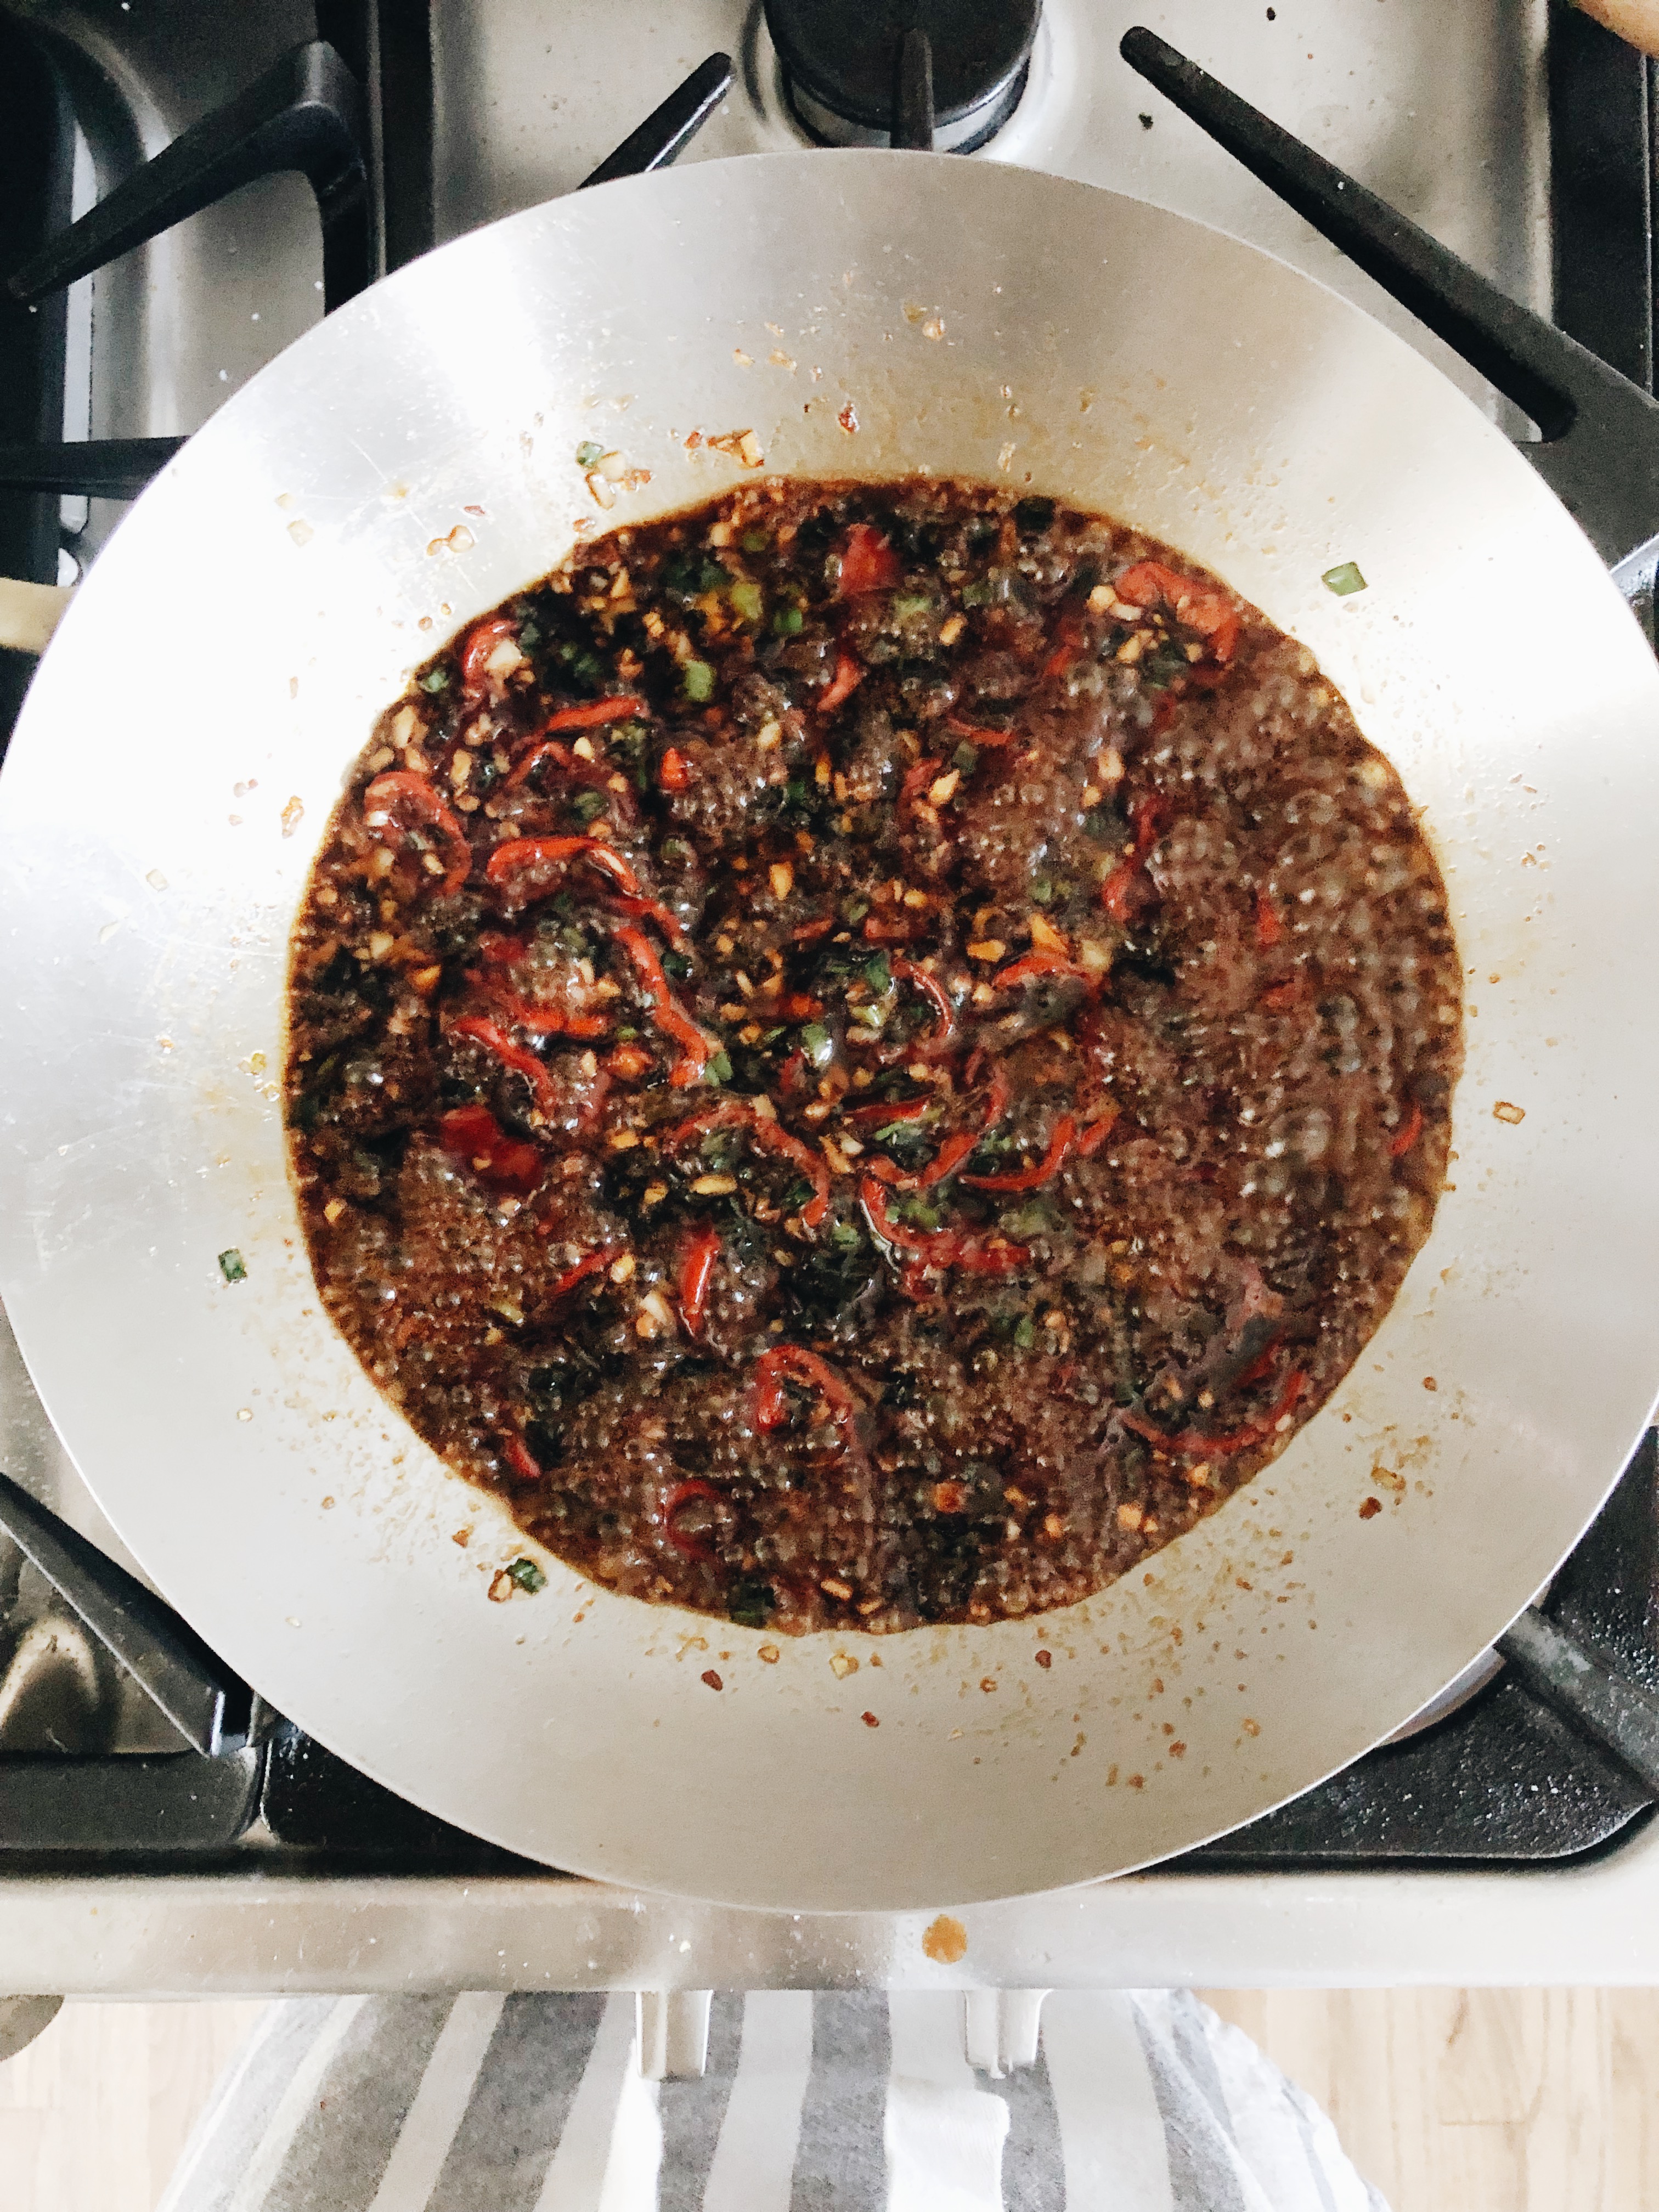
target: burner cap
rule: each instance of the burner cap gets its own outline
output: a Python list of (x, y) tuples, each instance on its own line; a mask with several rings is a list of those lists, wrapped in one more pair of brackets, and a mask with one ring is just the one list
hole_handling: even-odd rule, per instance
[(896, 71), (900, 42), (911, 28), (926, 32), (931, 44), (936, 144), (940, 150), (970, 151), (995, 135), (1018, 104), (1040, 12), (1041, 0), (877, 0), (874, 5), (848, 5), (848, 0), (764, 0), (767, 27), (786, 72), (794, 111), (812, 136), (835, 144), (886, 143), (893, 113)]

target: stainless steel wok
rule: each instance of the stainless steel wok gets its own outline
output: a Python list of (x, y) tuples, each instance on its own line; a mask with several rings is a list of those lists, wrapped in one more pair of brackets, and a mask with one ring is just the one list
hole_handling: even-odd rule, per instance
[[(1659, 1376), (1659, 1323), (1647, 1291), (1659, 1212), (1650, 1124), (1659, 1079), (1649, 890), (1659, 792), (1659, 670), (1589, 544), (1521, 458), (1443, 377), (1364, 315), (1250, 248), (1141, 204), (1039, 176), (927, 155), (817, 153), (702, 165), (532, 210), (432, 255), (336, 313), (230, 402), (140, 501), (76, 599), (41, 666), (0, 785), (0, 1285), (38, 1388), (98, 1499), (164, 1593), (271, 1701), (340, 1754), (420, 1805), (511, 1848), (586, 1874), (752, 1905), (873, 1909), (974, 1900), (1085, 1881), (1170, 1854), (1260, 1813), (1362, 1753), (1494, 1638), (1575, 1540), (1639, 1432)], [(375, 713), (443, 636), (558, 561), (579, 526), (596, 531), (713, 495), (744, 472), (708, 436), (747, 430), (781, 474), (963, 473), (1111, 511), (1211, 565), (1312, 649), (1419, 803), (1448, 880), (1467, 980), (1468, 1053), (1438, 1219), (1389, 1317), (1334, 1399), (1255, 1485), (1125, 1583), (1038, 1622), (792, 1641), (766, 1666), (755, 1632), (614, 1597), (552, 1561), (538, 1596), (487, 1602), (492, 1572), (525, 1547), (499, 1510), (446, 1470), (374, 1391), (317, 1305), (289, 1188), (277, 1103), (287, 930), (327, 816)], [(593, 438), (650, 477), (601, 514), (574, 458)], [(1370, 588), (1339, 600), (1319, 579), (1352, 559)], [(247, 1279), (227, 1284), (216, 1255), (234, 1246)]]

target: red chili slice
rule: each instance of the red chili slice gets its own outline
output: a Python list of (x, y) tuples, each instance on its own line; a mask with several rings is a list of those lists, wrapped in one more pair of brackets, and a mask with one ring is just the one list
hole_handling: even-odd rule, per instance
[(869, 524), (857, 523), (849, 526), (841, 556), (836, 596), (846, 600), (872, 591), (894, 588), (902, 579), (901, 562), (884, 534)]
[(717, 1506), (722, 1502), (720, 1492), (707, 1480), (695, 1479), (679, 1482), (665, 1497), (663, 1509), (665, 1532), (672, 1546), (688, 1557), (713, 1561), (719, 1556), (714, 1546), (703, 1539), (681, 1531), (676, 1526), (677, 1516), (690, 1503), (700, 1500)]
[(936, 1103), (930, 1096), (897, 1103), (882, 1102), (843, 1109), (843, 1118), (854, 1125), (877, 1125), (919, 1118), (928, 1112)]
[(444, 874), (441, 895), (451, 896), (464, 884), (471, 870), (472, 852), (458, 818), (426, 779), (410, 770), (394, 770), (374, 778), (364, 793), (365, 825), (379, 838), (383, 829), (396, 829), (399, 843), (407, 833), (404, 824), (396, 818), (397, 811), (406, 808), (422, 828), (433, 832), (443, 847)]
[(952, 1049), (956, 1030), (956, 1012), (946, 988), (934, 974), (903, 957), (890, 961), (890, 972), (896, 980), (908, 983), (932, 1003), (939, 1018), (939, 1026), (932, 1036), (905, 1047), (907, 1053), (918, 1053), (923, 1060), (936, 1058)]
[(1063, 677), (1085, 642), (1085, 635), (1080, 620), (1075, 610), (1069, 609), (1060, 617), (1054, 633), (1054, 645), (1045, 663), (1042, 672), (1042, 680), (1053, 682)]
[(1019, 733), (1012, 729), (999, 729), (971, 726), (954, 717), (947, 717), (946, 726), (954, 736), (972, 744), (978, 750), (994, 749), (1015, 742)]
[(460, 653), (460, 670), (464, 691), (470, 699), (478, 697), (487, 687), (486, 662), (502, 640), (516, 637), (517, 623), (512, 618), (496, 617), (477, 623), (469, 634)]
[(1402, 1158), (1410, 1152), (1419, 1138), (1424, 1125), (1425, 1117), (1420, 1103), (1413, 1099), (1407, 1121), (1389, 1139), (1388, 1148), (1390, 1157), (1396, 1159)]
[(487, 1106), (476, 1104), (456, 1109), (443, 1115), (438, 1125), (439, 1139), (445, 1147), (465, 1157), (479, 1177), (489, 1186), (526, 1196), (541, 1182), (546, 1158), (538, 1147), (507, 1136)]
[(850, 1450), (860, 1449), (852, 1426), (860, 1402), (842, 1376), (817, 1355), (803, 1346), (783, 1343), (769, 1347), (755, 1361), (751, 1419), (757, 1430), (767, 1434), (782, 1425), (789, 1416), (789, 1403), (783, 1387), (786, 1379), (792, 1379), (819, 1393)]
[(544, 740), (533, 744), (508, 775), (502, 787), (505, 792), (522, 787), (544, 759), (550, 758), (562, 769), (570, 769), (574, 758), (568, 748), (556, 740)]
[(864, 921), (862, 933), (866, 942), (878, 945), (902, 944), (913, 941), (925, 933), (927, 926), (922, 918), (897, 913), (890, 920), (882, 915), (872, 914)]
[(1258, 948), (1263, 951), (1272, 950), (1283, 941), (1285, 933), (1284, 922), (1267, 892), (1259, 890), (1255, 896), (1255, 933)]
[(659, 780), (661, 789), (676, 794), (687, 789), (691, 781), (690, 766), (683, 754), (671, 747), (663, 753), (659, 767)]
[(714, 1264), (721, 1251), (721, 1239), (712, 1224), (706, 1226), (695, 1236), (682, 1262), (679, 1289), (682, 1315), (688, 1334), (696, 1338), (701, 1332)]
[(885, 1241), (917, 1252), (930, 1265), (944, 1267), (956, 1266), (969, 1273), (1000, 1273), (1013, 1271), (1029, 1261), (1029, 1251), (1010, 1243), (988, 1245), (959, 1231), (926, 1232), (892, 1219), (888, 1213), (883, 1184), (872, 1176), (866, 1176), (860, 1182), (860, 1196), (874, 1230)]
[(462, 1016), (451, 1024), (451, 1034), (476, 1042), (493, 1054), (505, 1067), (525, 1077), (530, 1082), (538, 1109), (548, 1118), (555, 1117), (558, 1109), (557, 1094), (550, 1070), (534, 1054), (517, 1045), (499, 1024), (479, 1017)]
[(945, 1139), (933, 1162), (924, 1169), (912, 1172), (901, 1171), (890, 1158), (878, 1158), (870, 1163), (870, 1173), (897, 1192), (915, 1193), (933, 1187), (950, 1175), (977, 1146), (981, 1139), (977, 1130), (956, 1133)]
[(835, 926), (835, 917), (831, 915), (804, 925), (793, 930), (791, 933), (793, 943), (806, 943), (815, 941), (830, 933)]
[(606, 1248), (588, 1253), (556, 1279), (546, 1293), (549, 1303), (563, 1297), (592, 1275), (604, 1271), (610, 1264), (611, 1251)]
[(1073, 1148), (1078, 1158), (1091, 1158), (1108, 1136), (1119, 1118), (1119, 1109), (1115, 1105), (1109, 1105), (1079, 1131)]
[(544, 1007), (525, 1000), (493, 979), (470, 971), (467, 981), (481, 986), (492, 1007), (512, 1023), (541, 1036), (564, 1035), (580, 1039), (594, 1039), (608, 1034), (608, 1024), (603, 1017)]
[(1129, 1409), (1121, 1410), (1120, 1417), (1125, 1425), (1159, 1448), (1187, 1455), (1230, 1456), (1272, 1437), (1278, 1431), (1278, 1423), (1292, 1410), (1308, 1385), (1308, 1376), (1301, 1370), (1293, 1370), (1288, 1374), (1279, 1398), (1265, 1415), (1236, 1431), (1209, 1437), (1188, 1430), (1171, 1434), (1158, 1428), (1155, 1423)]
[(539, 1481), (543, 1477), (544, 1470), (530, 1452), (523, 1438), (508, 1431), (501, 1439), (501, 1455), (516, 1475), (526, 1481)]
[(1114, 919), (1125, 923), (1132, 918), (1139, 901), (1137, 895), (1147, 858), (1168, 823), (1170, 814), (1170, 802), (1162, 793), (1145, 793), (1133, 803), (1130, 811), (1136, 835), (1133, 850), (1122, 860), (1102, 888), (1102, 901)]
[(637, 896), (641, 890), (636, 874), (629, 862), (601, 840), (589, 836), (517, 838), (496, 846), (485, 866), (486, 880), (494, 887), (516, 891), (519, 879), (532, 870), (567, 863), (580, 857), (611, 877), (624, 894)]
[(1240, 618), (1236, 610), (1218, 588), (1183, 576), (1160, 563), (1148, 561), (1135, 564), (1117, 578), (1112, 588), (1119, 599), (1147, 610), (1162, 603), (1205, 640), (1210, 659), (1224, 666), (1233, 657), (1240, 630)]
[(677, 946), (683, 946), (686, 941), (684, 930), (677, 916), (661, 902), (650, 898), (618, 893), (613, 896), (612, 903), (621, 911), (629, 915), (652, 920)]
[(641, 932), (630, 926), (619, 928), (616, 936), (632, 957), (647, 997), (651, 1000), (656, 1024), (682, 1051), (669, 1074), (670, 1086), (684, 1088), (696, 1080), (715, 1048), (674, 998), (657, 954)]
[(542, 726), (543, 735), (566, 729), (586, 729), (639, 716), (647, 711), (640, 700), (630, 696), (615, 696), (555, 711)]
[(1021, 1192), (1038, 1188), (1059, 1171), (1073, 1145), (1076, 1131), (1073, 1117), (1063, 1115), (1056, 1122), (1043, 1161), (1022, 1171), (1006, 1175), (983, 1176), (965, 1176), (961, 1180), (970, 1187), (996, 1192)]
[(862, 664), (844, 649), (839, 651), (835, 672), (831, 681), (815, 703), (815, 711), (821, 714), (829, 714), (839, 708), (863, 678), (866, 671)]
[(662, 1144), (675, 1147), (692, 1135), (719, 1127), (746, 1127), (757, 1144), (792, 1161), (814, 1184), (815, 1196), (801, 1212), (802, 1224), (811, 1229), (818, 1226), (828, 1213), (831, 1192), (830, 1173), (822, 1156), (774, 1120), (760, 1114), (747, 1098), (732, 1097), (663, 1133)]
[(1092, 982), (1099, 979), (1064, 954), (1048, 948), (1037, 948), (1007, 966), (991, 980), (996, 989), (1010, 988), (1045, 976), (1065, 975)]
[(896, 812), (901, 817), (917, 802), (943, 768), (943, 761), (935, 757), (917, 762), (903, 776), (896, 806)]

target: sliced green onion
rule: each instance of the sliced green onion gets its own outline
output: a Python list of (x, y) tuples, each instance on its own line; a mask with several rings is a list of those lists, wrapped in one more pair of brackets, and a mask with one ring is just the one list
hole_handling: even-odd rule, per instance
[(604, 456), (606, 449), (602, 444), (591, 440), (581, 442), (575, 450), (575, 461), (577, 465), (585, 471), (593, 468)]
[(422, 688), (428, 693), (437, 693), (447, 689), (450, 679), (448, 669), (444, 666), (439, 666), (429, 671), (419, 679)]
[(708, 663), (692, 659), (684, 665), (682, 674), (684, 695), (693, 704), (706, 704), (713, 698), (715, 684), (715, 672)]
[(864, 979), (870, 988), (879, 995), (884, 995), (891, 988), (892, 981), (889, 956), (884, 951), (877, 955), (866, 963), (863, 970)]
[(583, 823), (589, 823), (605, 809), (607, 803), (605, 793), (590, 788), (580, 791), (572, 801), (572, 811)]
[(1035, 1335), (1034, 1323), (1030, 1315), (1022, 1316), (1013, 1333), (1013, 1342), (1019, 1349), (1029, 1349), (1033, 1346)]
[(247, 1271), (242, 1255), (238, 1249), (231, 1248), (218, 1254), (218, 1265), (224, 1279), (229, 1285), (246, 1280)]
[(903, 619), (928, 612), (933, 602), (927, 594), (906, 594), (896, 596), (891, 601), (890, 612), (896, 618)]
[(640, 1034), (638, 1029), (632, 1025), (621, 1025), (616, 1031), (617, 1041), (624, 1042), (636, 1040)]
[(970, 743), (963, 742), (957, 747), (952, 757), (954, 766), (964, 775), (970, 775), (976, 769), (979, 756), (977, 749)]
[(666, 951), (661, 956), (662, 964), (666, 973), (677, 980), (684, 980), (690, 977), (694, 970), (691, 957), (683, 953)]
[(505, 1571), (512, 1582), (520, 1589), (528, 1594), (534, 1595), (545, 1587), (547, 1578), (541, 1568), (532, 1560), (525, 1556), (510, 1562)]
[(768, 550), (769, 540), (766, 532), (757, 529), (751, 529), (744, 534), (741, 540), (742, 550), (752, 555)]
[(1350, 561), (1337, 565), (1323, 573), (1321, 580), (1334, 595), (1346, 596), (1366, 590), (1367, 583), (1357, 563)]
[(803, 611), (799, 606), (787, 605), (777, 609), (773, 615), (772, 626), (775, 634), (787, 636), (799, 635), (804, 625)]
[(760, 585), (746, 580), (739, 580), (732, 584), (729, 593), (730, 601), (735, 611), (744, 622), (757, 625), (762, 622), (763, 612), (763, 597)]
[(726, 1052), (722, 1049), (714, 1053), (706, 1064), (706, 1073), (712, 1080), (722, 1084), (731, 1081), (732, 1073), (732, 1063)]
[(815, 1022), (805, 1024), (800, 1032), (802, 1047), (812, 1065), (822, 1067), (828, 1065), (833, 1056), (833, 1043), (829, 1033), (822, 1024)]
[(1049, 878), (1044, 877), (1035, 879), (1030, 887), (1031, 896), (1037, 903), (1046, 906), (1052, 900), (1054, 894), (1054, 884)]

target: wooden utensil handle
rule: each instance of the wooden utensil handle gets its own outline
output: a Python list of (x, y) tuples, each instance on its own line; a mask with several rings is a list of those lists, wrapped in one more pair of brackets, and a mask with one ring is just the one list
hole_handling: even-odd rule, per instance
[(0, 647), (35, 654), (43, 652), (68, 605), (73, 588), (0, 577)]

